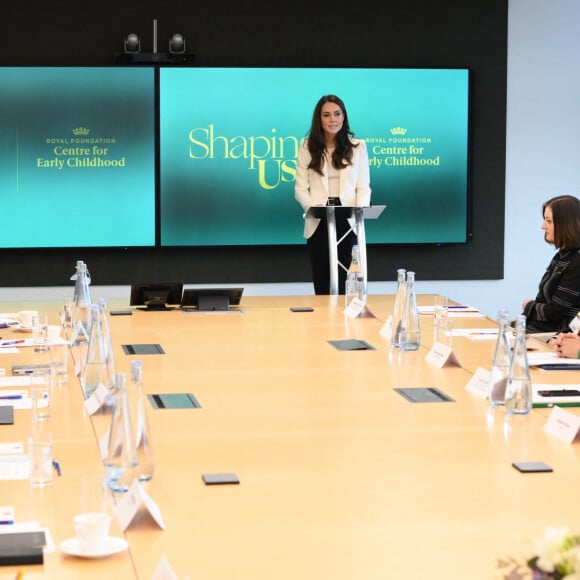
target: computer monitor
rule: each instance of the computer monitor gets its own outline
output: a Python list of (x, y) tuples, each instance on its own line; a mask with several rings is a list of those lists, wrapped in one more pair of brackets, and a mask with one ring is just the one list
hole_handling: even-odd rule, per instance
[(142, 310), (156, 311), (173, 309), (172, 305), (180, 305), (182, 300), (183, 283), (131, 283), (130, 306), (143, 306)]
[(243, 288), (197, 288), (193, 289), (185, 289), (182, 294), (181, 309), (196, 309), (200, 311), (225, 311), (230, 310), (231, 306), (236, 306), (240, 304), (241, 299), (243, 292)]

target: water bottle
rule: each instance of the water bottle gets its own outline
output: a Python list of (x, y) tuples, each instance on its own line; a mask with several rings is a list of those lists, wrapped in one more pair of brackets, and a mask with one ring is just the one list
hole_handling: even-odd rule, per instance
[(151, 435), (147, 412), (146, 397), (144, 393), (142, 383), (143, 371), (141, 361), (135, 360), (131, 362), (131, 378), (129, 384), (127, 385), (129, 402), (135, 437), (135, 443), (138, 465), (135, 471), (135, 477), (140, 481), (148, 481), (152, 479), (154, 472), (153, 452), (151, 440)]
[(397, 269), (397, 287), (395, 297), (394, 306), (391, 324), (391, 343), (392, 347), (397, 348), (399, 347), (399, 338), (402, 314), (405, 300), (406, 286), (406, 269)]
[(348, 306), (354, 298), (360, 299), (363, 303), (366, 302), (365, 295), (364, 277), (360, 260), (360, 253), (359, 246), (355, 244), (352, 247), (352, 252), (351, 263), (347, 273), (345, 289), (346, 301), (346, 306)]
[(80, 376), (83, 370), (85, 360), (91, 321), (91, 298), (89, 289), (90, 277), (85, 262), (78, 260), (76, 266), (76, 273), (70, 278), (76, 281), (70, 315), (70, 346), (76, 375)]
[(93, 305), (91, 308), (91, 324), (86, 355), (86, 359), (80, 376), (80, 380), (85, 398), (89, 398), (92, 394), (100, 385), (104, 385), (107, 389), (111, 390), (113, 386), (109, 372), (108, 361), (108, 349), (103, 336), (101, 321), (101, 309), (99, 305)]
[(126, 492), (134, 481), (138, 464), (134, 435), (134, 430), (126, 386), (126, 377), (125, 373), (118, 373), (115, 379), (116, 389), (114, 396), (114, 404), (108, 439), (108, 448), (105, 463), (108, 483), (111, 490), (117, 492)]
[(415, 272), (408, 270), (406, 282), (406, 293), (400, 327), (399, 340), (399, 344), (402, 351), (417, 351), (420, 346), (420, 340), (421, 336), (419, 318), (414, 288), (415, 276)]
[(505, 395), (512, 356), (509, 337), (510, 332), (509, 313), (505, 310), (499, 310), (497, 319), (499, 327), (490, 376), (488, 398), (491, 405), (505, 405)]
[(116, 368), (109, 325), (106, 300), (102, 296), (99, 300), (100, 317), (101, 331), (103, 340), (103, 344), (106, 354), (105, 354), (108, 377), (107, 382), (111, 389), (114, 389), (116, 374)]
[(510, 366), (505, 397), (505, 402), (506, 412), (510, 414), (528, 414), (532, 407), (531, 378), (528, 363), (526, 341), (526, 315), (519, 315), (516, 322), (516, 332), (515, 343)]
[(73, 328), (73, 335), (75, 328), (79, 322), (83, 324), (84, 328), (88, 330), (90, 323), (90, 315), (91, 297), (89, 288), (90, 282), (90, 275), (86, 265), (83, 261), (79, 260), (76, 265), (76, 273), (70, 278), (75, 280), (75, 284), (71, 316), (71, 324)]

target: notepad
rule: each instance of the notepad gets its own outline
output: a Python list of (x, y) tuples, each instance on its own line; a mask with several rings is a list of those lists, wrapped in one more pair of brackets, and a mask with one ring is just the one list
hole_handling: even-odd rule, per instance
[(0, 565), (43, 564), (43, 547), (46, 543), (45, 535), (43, 531), (34, 531), (30, 532), (3, 533), (0, 537)]

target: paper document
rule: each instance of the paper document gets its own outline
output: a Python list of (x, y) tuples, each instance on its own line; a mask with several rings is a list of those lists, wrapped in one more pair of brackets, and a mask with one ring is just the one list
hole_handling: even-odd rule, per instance
[(532, 353), (528, 353), (528, 364), (531, 366), (536, 366), (549, 364), (568, 365), (580, 365), (580, 360), (571, 358), (564, 358), (558, 357), (555, 352), (534, 352)]
[[(453, 314), (470, 312), (475, 313), (479, 313), (478, 309), (470, 306), (462, 305), (451, 305), (447, 307), (449, 315)], [(434, 314), (435, 306), (417, 306), (419, 314)]]

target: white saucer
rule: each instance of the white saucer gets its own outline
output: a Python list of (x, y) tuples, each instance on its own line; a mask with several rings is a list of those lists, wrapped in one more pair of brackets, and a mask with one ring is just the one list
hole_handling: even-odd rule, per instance
[(24, 326), (20, 324), (16, 325), (18, 326), (11, 327), (14, 328), (16, 330), (23, 332), (32, 332), (33, 328), (32, 326)]
[(68, 555), (86, 558), (102, 558), (127, 550), (128, 544), (123, 538), (113, 537), (108, 537), (105, 546), (101, 549), (97, 551), (85, 552), (82, 548), (78, 538), (75, 537), (62, 541), (59, 547), (62, 552)]

